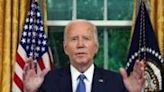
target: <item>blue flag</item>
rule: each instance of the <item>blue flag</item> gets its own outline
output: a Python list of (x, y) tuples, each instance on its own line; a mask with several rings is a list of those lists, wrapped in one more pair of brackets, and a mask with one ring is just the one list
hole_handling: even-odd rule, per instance
[(135, 24), (135, 26), (132, 38), (131, 43), (129, 50), (129, 54), (127, 60), (127, 71), (129, 75), (132, 70), (133, 72), (133, 67), (136, 60), (137, 59), (143, 59), (147, 62), (144, 63), (146, 64), (145, 71), (145, 76), (146, 80), (145, 81), (144, 92), (157, 92), (161, 91), (163, 92), (162, 89), (164, 89), (163, 84), (164, 83), (162, 83), (164, 79), (162, 74), (164, 74), (163, 71), (163, 63), (164, 61), (160, 53), (159, 47), (158, 46), (157, 41), (155, 37), (149, 16), (148, 12), (146, 9), (144, 2), (141, 0), (141, 1), (138, 13)]

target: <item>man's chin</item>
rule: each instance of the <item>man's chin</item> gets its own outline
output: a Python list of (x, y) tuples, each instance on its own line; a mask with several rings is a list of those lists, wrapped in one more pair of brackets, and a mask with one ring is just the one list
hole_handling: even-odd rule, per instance
[(77, 62), (78, 63), (81, 65), (81, 64), (84, 65), (82, 64), (87, 64), (89, 62), (85, 59), (78, 59)]

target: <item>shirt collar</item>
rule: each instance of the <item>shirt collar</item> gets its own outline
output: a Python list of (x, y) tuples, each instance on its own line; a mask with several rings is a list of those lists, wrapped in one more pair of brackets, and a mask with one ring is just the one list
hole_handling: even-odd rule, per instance
[[(83, 73), (86, 77), (87, 81), (92, 81), (93, 77), (94, 69), (94, 64), (93, 64), (87, 69), (88, 70)], [(81, 73), (72, 65), (70, 65), (70, 68), (73, 81), (77, 81), (78, 78)]]

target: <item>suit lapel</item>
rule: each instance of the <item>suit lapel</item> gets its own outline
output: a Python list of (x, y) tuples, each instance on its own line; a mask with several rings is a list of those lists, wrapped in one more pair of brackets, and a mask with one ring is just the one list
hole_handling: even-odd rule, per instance
[(68, 67), (64, 69), (63, 70), (61, 73), (61, 83), (60, 88), (61, 86), (60, 90), (61, 88), (61, 92), (72, 92), (72, 81), (71, 77), (70, 68)]
[(93, 77), (92, 88), (91, 92), (102, 92), (105, 86), (105, 80), (103, 76), (103, 74), (99, 69), (95, 67), (94, 73)]

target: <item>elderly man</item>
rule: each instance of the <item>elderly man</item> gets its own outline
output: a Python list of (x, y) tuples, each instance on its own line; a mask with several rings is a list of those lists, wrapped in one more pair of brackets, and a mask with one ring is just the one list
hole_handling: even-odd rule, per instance
[(68, 67), (61, 69), (57, 69), (50, 71), (46, 69), (40, 74), (36, 74), (33, 65), (30, 69), (30, 64), (26, 64), (25, 68), (24, 81), (24, 91), (27, 92), (127, 92), (125, 91), (132, 92), (141, 92), (144, 82), (144, 65), (143, 61), (138, 61), (136, 62), (132, 73), (128, 76), (126, 71), (122, 68), (120, 70), (120, 74), (110, 71), (98, 68), (94, 63), (94, 57), (98, 50), (99, 45), (98, 42), (97, 35), (97, 31), (95, 25), (86, 20), (72, 20), (66, 27), (64, 33), (64, 41), (63, 45), (65, 53), (69, 56), (69, 60), (70, 64)]

